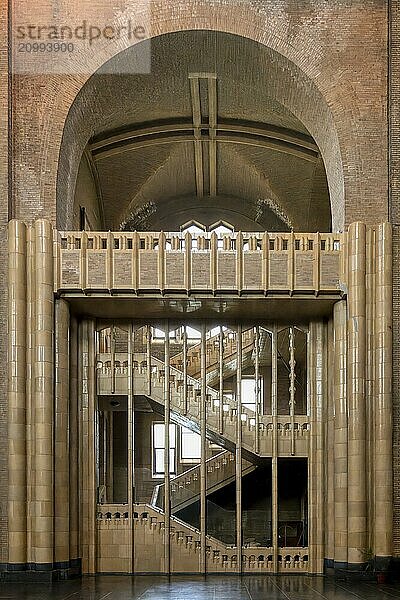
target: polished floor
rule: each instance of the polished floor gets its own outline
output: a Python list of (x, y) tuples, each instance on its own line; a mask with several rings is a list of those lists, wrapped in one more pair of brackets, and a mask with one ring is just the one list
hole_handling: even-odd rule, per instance
[(46, 599), (59, 600), (210, 600), (363, 600), (387, 600), (400, 599), (400, 585), (388, 584), (378, 585), (372, 582), (358, 582), (348, 583), (320, 577), (284, 576), (259, 577), (255, 576), (238, 578), (234, 577), (212, 576), (205, 578), (199, 576), (183, 577), (138, 576), (134, 577), (114, 576), (98, 576), (49, 585), (37, 583), (24, 584), (20, 583), (9, 583), (0, 585), (0, 600)]

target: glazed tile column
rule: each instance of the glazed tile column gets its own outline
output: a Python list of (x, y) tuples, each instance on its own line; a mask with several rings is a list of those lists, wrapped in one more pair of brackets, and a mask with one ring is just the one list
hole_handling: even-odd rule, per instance
[(393, 483), (392, 478), (392, 235), (390, 223), (385, 223), (378, 226), (376, 238), (376, 318), (375, 322), (376, 358), (375, 362), (376, 372), (375, 436), (375, 501), (374, 505), (375, 529), (374, 549), (379, 568), (386, 568), (389, 558), (392, 554)]
[(82, 569), (84, 573), (91, 574), (96, 573), (96, 493), (97, 489), (96, 468), (95, 434), (96, 428), (95, 363), (95, 325), (92, 319), (81, 321), (79, 328), (79, 383), (80, 405), (79, 409), (80, 421), (80, 440), (81, 444), (80, 461), (80, 505), (81, 535)]
[(330, 319), (327, 325), (327, 383), (325, 420), (325, 435), (326, 443), (324, 452), (326, 468), (326, 491), (324, 528), (325, 530), (325, 557), (329, 562), (329, 566), (333, 566), (334, 556), (335, 514), (334, 513), (334, 420), (335, 413), (334, 398), (334, 338), (333, 319)]
[(205, 574), (207, 570), (207, 557), (206, 540), (207, 518), (206, 512), (207, 510), (207, 499), (206, 495), (207, 489), (207, 480), (206, 457), (207, 450), (206, 429), (207, 407), (207, 387), (206, 383), (207, 363), (206, 328), (205, 323), (202, 323), (201, 330), (201, 372), (200, 381), (201, 385), (200, 408), (200, 434), (201, 438), (200, 465), (200, 539), (201, 545), (200, 568), (200, 572)]
[(334, 525), (334, 560), (335, 566), (342, 568), (346, 566), (348, 561), (348, 520), (347, 516), (348, 506), (348, 491), (347, 486), (348, 476), (347, 467), (348, 441), (347, 418), (347, 310), (346, 300), (341, 300), (334, 305), (334, 375), (333, 398), (335, 408), (334, 431)]
[(237, 572), (242, 573), (242, 488), (242, 422), (241, 418), (242, 410), (241, 385), (242, 373), (242, 325), (238, 323), (237, 328), (236, 355), (237, 361), (236, 395), (237, 409), (236, 442), (235, 460), (236, 470), (236, 536), (237, 558)]
[(35, 238), (35, 231), (33, 226), (27, 227), (27, 342), (26, 365), (26, 393), (27, 401), (26, 424), (26, 441), (27, 497), (27, 562), (31, 564), (35, 562), (32, 538), (32, 523), (34, 503), (34, 467), (33, 463), (34, 457), (34, 433), (35, 429), (34, 418), (34, 371), (33, 367), (35, 351)]
[(291, 455), (294, 456), (295, 454), (295, 439), (294, 435), (295, 415), (295, 394), (296, 390), (295, 383), (296, 375), (295, 370), (296, 362), (295, 358), (294, 335), (294, 328), (290, 326), (289, 331), (289, 399), (290, 426), (291, 438)]
[(164, 531), (164, 570), (165, 574), (170, 574), (171, 560), (170, 535), (171, 529), (171, 512), (170, 489), (170, 408), (171, 394), (170, 371), (170, 349), (169, 326), (169, 322), (166, 320), (164, 329), (166, 333), (165, 337), (164, 356), (164, 429), (164, 518), (165, 522)]
[[(375, 459), (375, 396), (376, 392), (375, 361), (375, 348), (376, 344), (375, 337), (375, 326), (376, 322), (375, 307), (375, 249), (376, 245), (375, 236), (375, 230), (371, 229), (367, 229), (366, 236), (366, 378), (365, 388), (366, 392), (366, 470), (368, 474), (374, 471)], [(367, 526), (368, 538), (367, 547), (372, 548), (374, 544), (374, 504), (375, 484), (374, 477), (368, 475), (366, 480), (367, 520)]]
[(63, 568), (69, 568), (70, 549), (69, 545), (70, 527), (69, 519), (70, 505), (70, 490), (69, 431), (70, 427), (69, 418), (69, 330), (70, 320), (68, 303), (62, 299), (57, 299), (55, 303), (55, 423), (54, 440), (55, 444), (54, 475), (55, 486), (54, 493), (55, 504), (54, 508), (55, 516), (54, 523), (55, 543), (54, 554), (55, 562)]
[(260, 407), (260, 383), (259, 360), (259, 326), (256, 325), (254, 335), (254, 352), (255, 356), (254, 360), (255, 364), (254, 368), (255, 370), (255, 430), (255, 452), (259, 454), (259, 447), (260, 429), (259, 425)]
[(78, 449), (79, 443), (79, 423), (78, 400), (78, 325), (76, 317), (71, 317), (70, 322), (70, 351), (69, 349), (70, 361), (69, 367), (70, 375), (70, 383), (69, 390), (70, 394), (69, 407), (70, 412), (69, 417), (70, 426), (69, 433), (69, 461), (70, 465), (69, 472), (70, 500), (69, 520), (70, 550), (70, 560), (75, 562), (80, 558), (79, 545), (79, 453)]
[(348, 232), (348, 369), (347, 387), (348, 391), (348, 560), (349, 564), (359, 564), (365, 562), (365, 553), (368, 545), (367, 534), (366, 466), (366, 398), (365, 387), (366, 365), (366, 283), (365, 279), (366, 265), (366, 228), (365, 224), (358, 222), (350, 225)]
[(44, 220), (40, 220), (35, 223), (35, 303), (33, 377), (34, 423), (33, 465), (34, 475), (34, 500), (32, 524), (32, 541), (34, 549), (34, 562), (39, 570), (52, 568), (53, 563), (54, 525), (54, 502), (53, 493), (54, 487), (53, 464), (54, 457), (53, 438), (54, 405), (53, 376), (54, 365), (53, 342), (54, 313), (53, 270), (53, 231), (50, 223)]
[(218, 355), (219, 365), (219, 432), (222, 436), (224, 428), (223, 401), (223, 395), (224, 381), (223, 377), (224, 365), (224, 332), (222, 326), (220, 326), (219, 339), (219, 351)]
[(273, 574), (278, 572), (279, 539), (278, 534), (278, 522), (279, 518), (278, 505), (278, 457), (279, 453), (277, 428), (278, 424), (278, 390), (277, 367), (278, 352), (277, 343), (277, 329), (275, 325), (272, 332), (271, 373), (271, 404), (273, 427), (272, 465), (271, 469), (272, 481), (272, 496), (271, 519), (272, 535), (273, 557)]
[(14, 220), (9, 223), (8, 236), (9, 268), (8, 343), (8, 446), (9, 496), (8, 502), (9, 530), (9, 563), (15, 565), (24, 565), (27, 561), (27, 545), (26, 532), (27, 526), (26, 503), (26, 351), (26, 323), (27, 301), (26, 264), (26, 227), (24, 223)]
[(310, 393), (310, 445), (308, 470), (309, 478), (308, 484), (309, 492), (309, 536), (310, 570), (314, 573), (323, 573), (324, 548), (324, 503), (321, 491), (324, 484), (323, 427), (323, 416), (326, 411), (324, 406), (326, 385), (326, 354), (325, 327), (323, 322), (310, 322), (308, 362)]
[[(128, 328), (128, 363), (127, 380), (128, 402), (128, 421), (127, 450), (128, 474), (127, 478), (128, 488), (128, 513), (130, 536), (129, 534), (130, 556), (130, 564), (129, 571), (133, 573), (135, 569), (134, 542), (134, 519), (133, 510), (135, 482), (135, 454), (134, 450), (135, 444), (135, 423), (134, 400), (133, 371), (134, 332), (134, 328), (131, 323)], [(148, 351), (147, 358), (147, 371), (150, 375), (148, 379), (149, 390), (151, 390), (151, 352)], [(147, 333), (147, 342), (149, 347), (151, 340), (151, 331), (148, 326)]]

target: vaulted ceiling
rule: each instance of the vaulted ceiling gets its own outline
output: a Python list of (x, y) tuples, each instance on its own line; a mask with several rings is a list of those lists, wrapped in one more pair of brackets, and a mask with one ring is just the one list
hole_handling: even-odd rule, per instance
[(285, 89), (279, 80), (281, 69), (274, 52), (247, 39), (217, 32), (189, 31), (154, 38), (151, 43), (151, 68), (148, 74), (134, 74), (131, 67), (138, 59), (139, 45), (121, 53), (101, 71), (94, 75), (82, 91), (84, 104), (89, 115), (87, 156), (91, 164), (102, 205), (104, 225), (107, 229), (156, 229), (173, 230), (193, 218), (207, 224), (223, 219), (242, 229), (329, 231), (331, 226), (330, 204), (324, 165), (317, 146), (305, 127), (285, 106)]

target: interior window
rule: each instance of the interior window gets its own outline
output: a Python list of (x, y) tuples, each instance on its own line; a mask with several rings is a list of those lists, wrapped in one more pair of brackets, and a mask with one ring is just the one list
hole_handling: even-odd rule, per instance
[(199, 434), (187, 428), (183, 427), (181, 429), (181, 459), (188, 461), (196, 461), (200, 460), (201, 456), (201, 438)]
[[(165, 472), (164, 467), (165, 436), (165, 427), (164, 423), (153, 423), (152, 441), (153, 451), (153, 462), (152, 467), (153, 473), (153, 477), (158, 477), (163, 476)], [(176, 473), (176, 424), (170, 424), (170, 474), (173, 475)]]
[[(256, 401), (255, 378), (253, 377), (244, 377), (241, 381), (241, 401), (243, 406), (255, 412), (256, 408)], [(260, 403), (263, 395), (263, 389), (262, 380), (260, 377), (259, 383), (260, 387), (259, 396), (259, 401)]]

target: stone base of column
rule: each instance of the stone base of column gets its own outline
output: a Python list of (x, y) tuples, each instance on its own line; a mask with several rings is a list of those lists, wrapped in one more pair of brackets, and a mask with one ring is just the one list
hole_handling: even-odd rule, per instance
[(365, 563), (360, 564), (340, 562), (329, 559), (325, 559), (324, 565), (325, 569), (325, 575), (335, 577), (335, 579), (349, 581), (356, 580), (360, 581), (365, 580), (374, 581), (379, 583), (383, 583), (387, 581), (400, 581), (400, 558), (390, 557), (375, 557), (371, 564)]
[(386, 572), (389, 570), (392, 559), (392, 557), (390, 557), (376, 556), (374, 562), (375, 566), (375, 570), (378, 572)]
[(400, 557), (392, 557), (389, 562), (388, 573), (390, 582), (400, 582)]
[(0, 581), (9, 582), (43, 582), (48, 583), (70, 579), (82, 576), (81, 559), (74, 559), (58, 563), (38, 564), (34, 563), (20, 564), (14, 564), (0, 563)]

